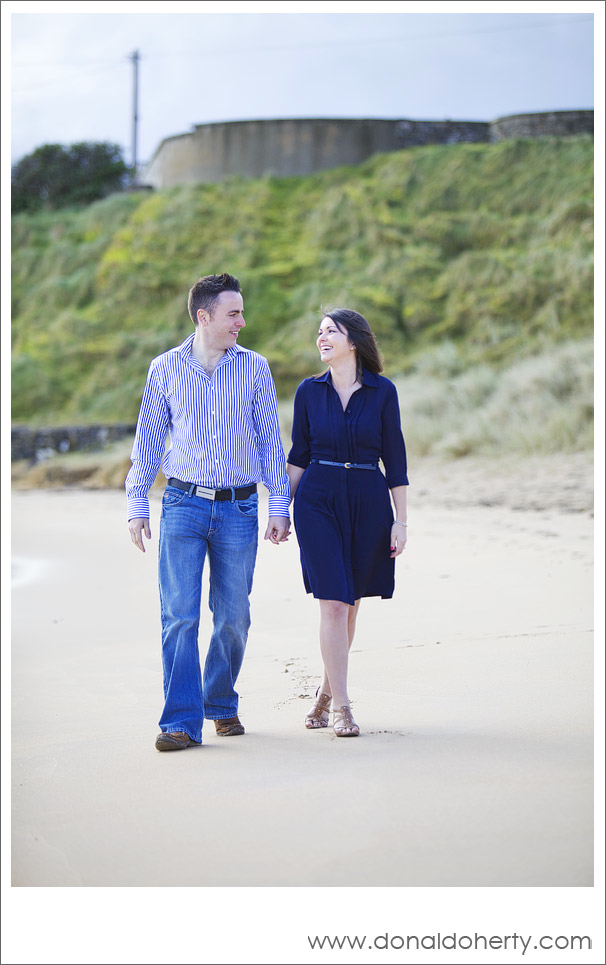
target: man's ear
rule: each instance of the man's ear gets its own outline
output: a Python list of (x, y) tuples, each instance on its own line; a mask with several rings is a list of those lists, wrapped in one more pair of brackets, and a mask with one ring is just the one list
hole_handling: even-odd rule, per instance
[(210, 316), (208, 312), (200, 307), (197, 312), (197, 318), (199, 327), (205, 327), (209, 324)]

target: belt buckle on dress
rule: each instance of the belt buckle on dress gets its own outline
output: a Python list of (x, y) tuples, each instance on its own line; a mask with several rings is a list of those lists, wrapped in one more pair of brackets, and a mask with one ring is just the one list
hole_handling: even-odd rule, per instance
[(216, 490), (201, 486), (197, 486), (195, 490), (196, 497), (197, 496), (211, 500), (215, 500), (215, 491)]
[(345, 468), (351, 468), (352, 464), (348, 462), (347, 462), (343, 464)]

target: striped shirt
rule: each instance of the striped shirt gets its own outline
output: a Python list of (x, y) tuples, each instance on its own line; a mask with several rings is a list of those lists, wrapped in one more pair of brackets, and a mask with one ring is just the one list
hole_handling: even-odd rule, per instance
[[(254, 352), (236, 345), (228, 349), (210, 378), (191, 354), (194, 333), (183, 343), (151, 361), (142, 401), (131, 458), (132, 466), (126, 478), (128, 518), (149, 518), (148, 493), (161, 467), (166, 476), (214, 489), (241, 487), (262, 481), (269, 491), (269, 515), (289, 517), (290, 490), (279, 429), (275, 388), (266, 359)], [(165, 454), (168, 434), (170, 444)]]

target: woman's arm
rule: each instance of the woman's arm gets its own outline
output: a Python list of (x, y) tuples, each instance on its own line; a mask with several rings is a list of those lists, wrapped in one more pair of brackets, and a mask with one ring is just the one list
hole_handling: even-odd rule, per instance
[(290, 482), (290, 495), (291, 501), (293, 500), (299, 483), (302, 476), (305, 471), (303, 468), (287, 463), (286, 468), (286, 472)]
[(390, 558), (394, 558), (401, 554), (406, 545), (407, 539), (407, 528), (405, 524), (407, 523), (407, 486), (403, 485), (391, 488), (391, 494), (395, 509), (395, 520), (392, 526), (391, 533), (391, 549)]

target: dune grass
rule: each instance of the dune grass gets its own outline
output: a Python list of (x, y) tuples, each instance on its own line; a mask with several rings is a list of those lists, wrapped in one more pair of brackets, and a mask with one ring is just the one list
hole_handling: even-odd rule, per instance
[[(418, 148), (376, 156), (363, 165), (294, 178), (231, 179), (220, 185), (190, 185), (150, 194), (120, 194), (82, 209), (13, 217), (13, 421), (35, 424), (135, 420), (149, 359), (184, 339), (193, 329), (186, 310), (187, 290), (200, 275), (229, 269), (243, 285), (247, 324), (240, 341), (268, 356), (281, 398), (289, 399), (299, 380), (318, 369), (315, 336), (322, 308), (343, 304), (365, 313), (378, 336), (389, 376), (398, 381), (413, 438), (420, 444), (460, 455), (476, 446), (546, 445), (528, 426), (548, 410), (553, 445), (588, 445), (592, 421), (587, 399), (593, 317), (592, 138), (580, 137)], [(559, 368), (577, 372), (566, 403), (552, 393)]]

